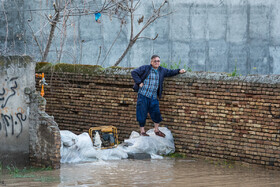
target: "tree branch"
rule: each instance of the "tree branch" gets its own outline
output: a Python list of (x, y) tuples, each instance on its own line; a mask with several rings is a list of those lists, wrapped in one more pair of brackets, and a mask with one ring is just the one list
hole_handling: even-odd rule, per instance
[(39, 43), (37, 38), (36, 35), (35, 35), (33, 30), (28, 21), (27, 23), (32, 33), (32, 35), (39, 49), (41, 55), (43, 58), (43, 51), (40, 44)]
[(138, 37), (138, 39), (143, 39), (141, 38), (145, 39), (156, 40), (156, 39), (158, 36), (158, 34), (155, 34), (157, 35), (153, 38), (147, 37), (142, 36), (144, 37)]
[(69, 3), (70, 5), (71, 1), (68, 1), (65, 5), (63, 17), (63, 26), (62, 24), (63, 32), (61, 34), (61, 38), (60, 42), (61, 40), (60, 46), (60, 50), (58, 54), (59, 55), (57, 61), (58, 62), (60, 62), (62, 55), (64, 45), (67, 33), (67, 24), (66, 24), (69, 17), (69, 13), (68, 15), (67, 12), (68, 14), (67, 7)]
[(122, 29), (122, 25), (121, 23), (120, 30), (117, 35), (109, 49), (106, 54), (101, 64), (101, 67), (109, 54), (112, 48), (116, 41), (119, 37), (121, 33)]
[(51, 29), (49, 35), (49, 36), (45, 50), (41, 61), (44, 62), (45, 62), (48, 55), (49, 51), (52, 41), (54, 34), (54, 30), (55, 32), (56, 25), (59, 19), (60, 12), (57, 9), (54, 3), (54, 8), (56, 12), (54, 20), (51, 23)]
[(101, 53), (101, 46), (99, 46), (99, 51), (98, 58), (96, 64), (97, 65), (99, 61)]
[(133, 0), (131, 0), (131, 6), (129, 10), (130, 10), (130, 14), (131, 24), (131, 31), (130, 40), (134, 39), (133, 38), (133, 34), (134, 30), (133, 26), (134, 22), (134, 18), (133, 11), (134, 13), (133, 8)]
[[(152, 3), (152, 4), (154, 11), (153, 13), (148, 19), (140, 31), (134, 36), (133, 29), (133, 21), (134, 23), (133, 17), (135, 9), (131, 9), (133, 8), (133, 0), (131, 0), (130, 14), (131, 24), (131, 33), (130, 40), (127, 46), (127, 47), (119, 59), (118, 59), (114, 65), (114, 66), (118, 66), (119, 64), (128, 52), (130, 49), (135, 43), (139, 38), (144, 38), (151, 39), (151, 38), (144, 37), (140, 37), (141, 33), (152, 23), (157, 19), (163, 16), (160, 14), (162, 8), (167, 2), (168, 1), (164, 0), (162, 4), (160, 5), (158, 9), (155, 9), (153, 2)], [(155, 38), (152, 38), (153, 41), (154, 40), (158, 37), (158, 33)], [(139, 0), (136, 5), (141, 2)], [(167, 13), (170, 14), (172, 13)]]

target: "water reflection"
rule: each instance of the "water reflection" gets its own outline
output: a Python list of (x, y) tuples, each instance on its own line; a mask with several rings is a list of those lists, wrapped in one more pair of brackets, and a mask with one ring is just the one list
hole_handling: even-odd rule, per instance
[(279, 177), (280, 171), (276, 171), (253, 167), (254, 166), (247, 167), (228, 164), (210, 163), (202, 160), (184, 159), (177, 159), (165, 158), (161, 160), (129, 160), (107, 161), (99, 161), (86, 163), (72, 164), (63, 164), (60, 170), (36, 172), (33, 177), (27, 178), (14, 178), (10, 175), (4, 175), (2, 179), (5, 183), (6, 186), (142, 186), (180, 186), (184, 187), (187, 186), (232, 186), (280, 186), (280, 179)]
[(165, 160), (131, 160), (109, 161), (100, 161), (92, 163), (88, 163), (67, 165), (63, 165), (60, 172), (61, 185), (76, 185), (83, 184), (94, 185), (117, 186), (121, 186), (129, 184), (132, 185), (140, 185), (138, 186), (157, 184), (163, 184), (167, 182), (172, 181), (174, 177), (174, 169), (175, 159)]

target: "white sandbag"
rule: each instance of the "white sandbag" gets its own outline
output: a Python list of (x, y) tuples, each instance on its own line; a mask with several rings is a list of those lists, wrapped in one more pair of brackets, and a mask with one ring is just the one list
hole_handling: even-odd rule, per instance
[(101, 149), (97, 147), (94, 147), (92, 142), (88, 133), (83, 133), (79, 135), (75, 135), (75, 134), (69, 131), (61, 131), (61, 163), (74, 163), (84, 161), (93, 161), (97, 159), (106, 160), (112, 160), (123, 159), (128, 157), (127, 153), (120, 148), (106, 149)]
[[(61, 162), (64, 163), (72, 163), (84, 161), (89, 161), (96, 160), (96, 150), (93, 148), (91, 140), (88, 134), (89, 133), (83, 133), (79, 135), (78, 136), (73, 133), (69, 131), (65, 131), (61, 132)], [(70, 139), (74, 140), (75, 144), (69, 144), (70, 140)]]
[(175, 152), (175, 148), (172, 134), (170, 130), (169, 130), (165, 127), (159, 127), (160, 131), (161, 131), (166, 135), (165, 138), (155, 135), (154, 130), (155, 129), (151, 129), (146, 133), (150, 136), (140, 136), (140, 134), (136, 132), (132, 132), (129, 139), (125, 140), (124, 142), (128, 144), (130, 146), (124, 147), (124, 148), (126, 152), (131, 153), (146, 153), (156, 155), (166, 155)]
[(69, 147), (75, 144), (76, 144), (77, 140), (77, 135), (69, 131), (65, 130), (61, 130), (60, 132), (61, 138), (62, 143), (63, 141), (63, 146), (65, 146)]
[(103, 160), (116, 160), (125, 159), (129, 156), (128, 155), (121, 147), (115, 147), (117, 148), (106, 149), (102, 149), (97, 151), (97, 158)]

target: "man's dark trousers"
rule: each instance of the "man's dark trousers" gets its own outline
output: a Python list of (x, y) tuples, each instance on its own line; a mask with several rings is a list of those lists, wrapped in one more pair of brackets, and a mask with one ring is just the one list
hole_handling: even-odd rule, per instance
[(154, 123), (159, 123), (163, 120), (162, 119), (159, 107), (159, 102), (157, 98), (149, 98), (140, 94), (138, 94), (136, 110), (136, 114), (137, 120), (139, 123), (140, 127), (144, 127), (146, 122), (147, 114), (148, 113), (149, 113), (151, 118)]

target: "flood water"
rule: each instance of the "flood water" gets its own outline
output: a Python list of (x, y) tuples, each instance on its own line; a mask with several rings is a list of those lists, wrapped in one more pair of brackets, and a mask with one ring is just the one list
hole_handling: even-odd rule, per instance
[(0, 186), (84, 186), (139, 186), (143, 187), (148, 186), (173, 186), (184, 187), (193, 186), (198, 187), (211, 186), (215, 187), (220, 186), (250, 186), (255, 187), (280, 186), (280, 171), (271, 170), (253, 166), (244, 166), (233, 164), (193, 159), (185, 159), (163, 158), (165, 159), (153, 160), (133, 160), (129, 159), (113, 161), (101, 161), (73, 164), (62, 164), (61, 169), (57, 170), (34, 172), (36, 173), (28, 173), (26, 176), (17, 178), (9, 174), (2, 175), (0, 181)]

